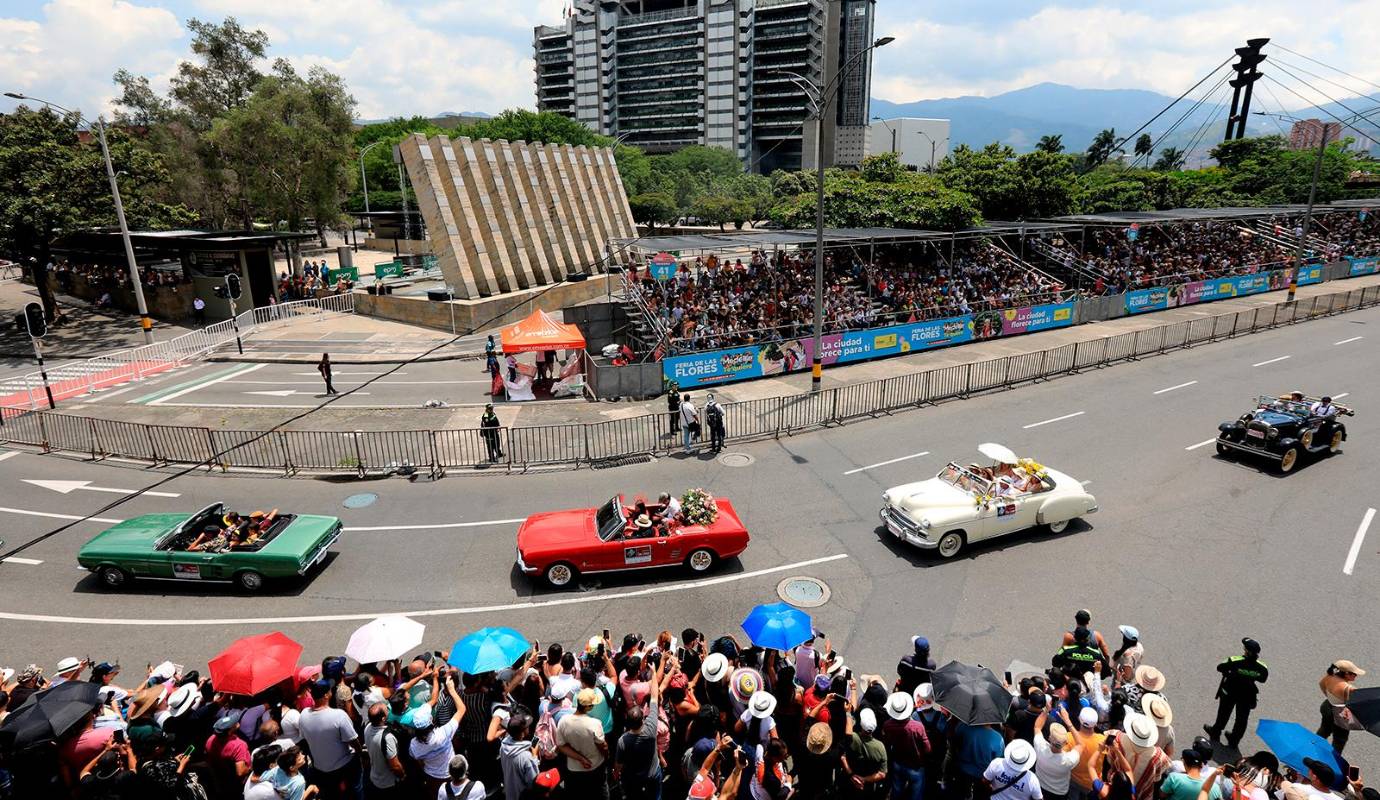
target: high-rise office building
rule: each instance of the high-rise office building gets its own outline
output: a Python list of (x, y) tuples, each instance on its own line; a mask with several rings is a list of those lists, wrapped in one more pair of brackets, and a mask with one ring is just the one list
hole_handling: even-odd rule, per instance
[(1342, 126), (1340, 122), (1327, 122), (1314, 118), (1295, 121), (1291, 128), (1289, 138), (1289, 145), (1291, 149), (1306, 149), (1318, 147), (1321, 140), (1330, 143), (1341, 140)]
[(834, 78), (842, 66), (858, 60), (839, 86), (823, 122), (826, 163), (855, 166), (867, 153), (871, 54), (860, 55), (872, 43), (875, 0), (574, 0), (563, 25), (535, 28), (536, 89), (538, 109), (563, 114), (604, 135), (613, 136), (651, 152), (666, 152), (697, 143), (729, 149), (756, 172), (813, 166), (814, 132), (805, 92), (792, 81), (798, 76), (820, 86)]

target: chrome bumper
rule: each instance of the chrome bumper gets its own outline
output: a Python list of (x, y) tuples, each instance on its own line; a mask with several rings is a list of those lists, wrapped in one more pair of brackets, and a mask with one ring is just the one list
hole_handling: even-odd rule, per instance
[(892, 535), (914, 546), (926, 549), (932, 549), (937, 547), (938, 543), (925, 539), (918, 526), (889, 506), (883, 506), (879, 511), (879, 518)]
[(319, 563), (324, 560), (330, 548), (337, 543), (341, 535), (342, 525), (338, 524), (329, 536), (312, 554), (302, 565), (298, 571), (299, 576), (303, 576)]
[(538, 568), (527, 565), (522, 557), (520, 549), (516, 553), (516, 564), (520, 571), (527, 575), (535, 574), (540, 571)]
[(1283, 453), (1276, 453), (1266, 449), (1258, 447), (1250, 446), (1241, 442), (1237, 442), (1226, 439), (1225, 437), (1219, 436), (1216, 441), (1218, 445), (1226, 447), (1235, 450), (1272, 459), (1278, 461), (1283, 459)]

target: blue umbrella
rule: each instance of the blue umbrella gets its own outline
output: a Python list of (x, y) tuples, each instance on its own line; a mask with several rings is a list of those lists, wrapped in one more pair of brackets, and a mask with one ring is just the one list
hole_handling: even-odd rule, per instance
[(1262, 718), (1257, 725), (1257, 735), (1281, 761), (1303, 774), (1307, 774), (1308, 768), (1303, 760), (1311, 759), (1330, 765), (1338, 776), (1346, 774), (1347, 765), (1334, 750), (1330, 743), (1297, 723)]
[(531, 650), (531, 643), (518, 631), (508, 627), (487, 627), (467, 635), (454, 643), (447, 662), (468, 675), (500, 670), (511, 667)]
[(778, 602), (756, 606), (742, 622), (742, 627), (752, 643), (760, 647), (784, 651), (795, 647), (814, 637), (812, 621), (808, 614), (785, 603)]

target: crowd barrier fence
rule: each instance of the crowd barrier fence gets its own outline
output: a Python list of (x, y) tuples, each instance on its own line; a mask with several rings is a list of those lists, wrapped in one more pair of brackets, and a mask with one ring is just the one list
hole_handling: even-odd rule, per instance
[[(122, 458), (159, 465), (205, 465), (210, 469), (244, 468), (299, 473), (377, 474), (423, 472), (439, 478), (449, 470), (510, 471), (551, 466), (612, 465), (672, 452), (683, 446), (680, 434), (673, 435), (667, 411), (605, 422), (490, 429), (317, 431), (280, 430), (258, 431), (140, 424), (17, 407), (0, 407), (0, 441), (100, 459)], [(1380, 285), (1176, 323), (1026, 353), (829, 388), (815, 394), (797, 394), (725, 404), (726, 441), (741, 442), (789, 435), (1039, 381), (1320, 317), (1380, 304)], [(707, 430), (696, 448), (707, 447)]]

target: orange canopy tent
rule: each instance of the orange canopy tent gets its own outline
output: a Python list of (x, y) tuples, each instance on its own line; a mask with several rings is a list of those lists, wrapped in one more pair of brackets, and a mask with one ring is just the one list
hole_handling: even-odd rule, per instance
[(536, 310), (527, 318), (511, 326), (501, 330), (502, 349), (504, 353), (534, 352), (538, 351), (583, 349), (586, 341), (575, 325), (563, 323), (542, 310)]

